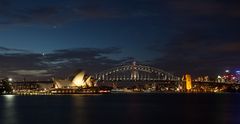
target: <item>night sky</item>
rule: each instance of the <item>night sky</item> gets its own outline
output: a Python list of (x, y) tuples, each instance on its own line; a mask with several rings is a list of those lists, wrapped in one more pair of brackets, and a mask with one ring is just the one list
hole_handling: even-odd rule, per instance
[(239, 69), (240, 65), (240, 0), (133, 0), (33, 0), (0, 0), (0, 77), (12, 77), (16, 79), (47, 79), (51, 77), (66, 77), (78, 70), (82, 69), (90, 74), (101, 71), (108, 68), (131, 62), (135, 60), (139, 63), (153, 66), (178, 75), (189, 73), (195, 76), (206, 75), (215, 76), (221, 73), (226, 69)]

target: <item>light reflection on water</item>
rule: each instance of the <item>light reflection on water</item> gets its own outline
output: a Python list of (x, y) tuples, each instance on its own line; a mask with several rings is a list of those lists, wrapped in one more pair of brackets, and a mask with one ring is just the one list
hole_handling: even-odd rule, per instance
[(2, 115), (4, 119), (3, 120), (3, 124), (15, 124), (17, 123), (17, 119), (15, 109), (15, 105), (14, 107), (15, 102), (14, 100), (15, 96), (13, 95), (7, 95), (3, 96), (4, 99), (3, 104), (4, 102), (3, 107), (3, 109), (1, 109), (2, 113), (0, 114)]
[(111, 95), (98, 95), (88, 96), (84, 95), (48, 96), (0, 96), (0, 110), (1, 114), (0, 119), (0, 124), (97, 124), (101, 123), (108, 124), (123, 124), (130, 123), (134, 124), (163, 123), (173, 124), (177, 123), (192, 124), (209, 124), (207, 123), (216, 124), (240, 124), (240, 95), (232, 94), (155, 94), (113, 94)]

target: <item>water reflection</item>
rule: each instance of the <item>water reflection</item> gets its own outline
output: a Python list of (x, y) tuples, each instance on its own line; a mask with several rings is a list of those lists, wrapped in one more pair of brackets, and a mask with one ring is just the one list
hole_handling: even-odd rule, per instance
[(71, 116), (71, 120), (70, 118), (72, 124), (83, 123), (81, 124), (86, 124), (88, 123), (87, 110), (87, 108), (86, 110), (88, 104), (87, 102), (87, 98), (86, 96), (78, 95), (75, 95), (71, 96), (71, 104), (72, 104), (70, 108), (71, 108), (71, 113), (70, 111)]
[(1, 118), (3, 124), (16, 124), (18, 121), (17, 120), (15, 106), (15, 96), (13, 95), (4, 95), (6, 96), (1, 96), (4, 98), (3, 103), (2, 113), (1, 113), (3, 117), (4, 118)]
[(139, 94), (130, 95), (116, 94), (111, 95), (89, 96), (82, 95), (50, 96), (0, 96), (0, 124), (97, 124), (101, 123), (108, 124), (117, 124), (136, 123), (140, 124), (155, 123), (166, 123), (173, 124), (177, 123), (192, 124), (202, 124), (207, 123), (216, 124), (239, 124), (240, 122), (239, 116), (240, 116), (239, 106), (240, 102), (240, 95), (226, 94), (222, 95), (218, 94), (214, 95), (208, 94), (200, 95), (202, 94), (174, 94), (170, 95), (164, 94), (159, 94), (155, 95), (151, 94), (147, 95)]

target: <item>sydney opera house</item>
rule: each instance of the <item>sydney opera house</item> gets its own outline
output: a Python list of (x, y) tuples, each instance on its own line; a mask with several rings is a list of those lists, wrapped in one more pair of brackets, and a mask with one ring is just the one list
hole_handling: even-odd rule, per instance
[(74, 76), (72, 80), (64, 79), (66, 80), (54, 79), (54, 85), (55, 89), (67, 89), (65, 88), (69, 89), (84, 88), (92, 87), (96, 85), (94, 79), (90, 76), (86, 76), (85, 72), (82, 71), (80, 72), (76, 75)]
[[(76, 73), (69, 77), (71, 78), (63, 79), (56, 79), (56, 78), (50, 81), (28, 81), (12, 82), (10, 87), (14, 95), (15, 94), (21, 95), (32, 94), (36, 94), (40, 95), (49, 94), (69, 94), (94, 93), (98, 93), (99, 89), (97, 86), (97, 81), (91, 76), (86, 75), (84, 71), (79, 71)], [(0, 83), (0, 91), (1, 89), (1, 81)]]

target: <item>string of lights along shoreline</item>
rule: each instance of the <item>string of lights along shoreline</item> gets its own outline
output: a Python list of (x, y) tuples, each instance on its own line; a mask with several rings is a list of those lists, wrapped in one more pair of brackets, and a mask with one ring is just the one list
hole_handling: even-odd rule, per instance
[(30, 95), (43, 95), (66, 94), (91, 94), (114, 93), (162, 93), (166, 92), (181, 93), (189, 92), (202, 93), (207, 93), (211, 92), (215, 93), (226, 92), (238, 92), (240, 88), (239, 77), (239, 71), (237, 71), (235, 75), (230, 72), (230, 70), (225, 70), (225, 75), (216, 77), (217, 78), (213, 80), (209, 80), (207, 76), (200, 78), (192, 79), (191, 74), (186, 74), (181, 78), (165, 71), (161, 69), (156, 68), (144, 65), (138, 65), (135, 61), (131, 64), (128, 64), (119, 66), (102, 71), (92, 76), (87, 75), (83, 70), (75, 74), (72, 78), (60, 79), (53, 78), (52, 80), (48, 81), (15, 81), (11, 78), (7, 78), (2, 80), (0, 86), (1, 94), (7, 94)]

